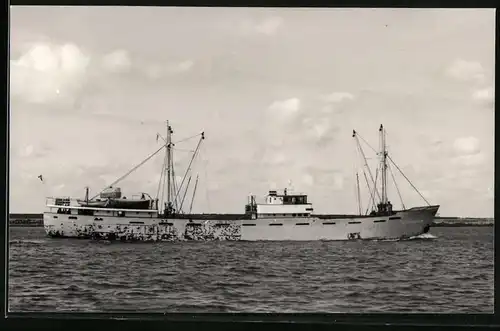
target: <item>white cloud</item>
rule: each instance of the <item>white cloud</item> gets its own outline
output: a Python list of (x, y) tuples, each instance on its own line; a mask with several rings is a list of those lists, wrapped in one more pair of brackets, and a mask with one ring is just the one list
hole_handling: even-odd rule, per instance
[(173, 72), (185, 72), (191, 70), (194, 65), (194, 62), (190, 60), (188, 60), (179, 63), (171, 67)]
[(132, 62), (127, 51), (123, 50), (117, 50), (108, 54), (103, 57), (101, 63), (104, 69), (113, 73), (121, 73), (129, 71), (132, 65)]
[(447, 71), (448, 75), (458, 80), (463, 81), (467, 81), (482, 82), (484, 79), (484, 70), (481, 63), (473, 61), (468, 61), (461, 59), (457, 59), (450, 65)]
[(58, 192), (62, 192), (62, 191), (65, 187), (65, 185), (63, 184), (61, 184), (57, 186), (54, 188), (54, 191)]
[(192, 70), (195, 64), (195, 62), (191, 60), (186, 60), (178, 63), (168, 64), (162, 64), (156, 63), (147, 65), (144, 70), (144, 72), (149, 78), (154, 79), (158, 79), (171, 74), (179, 74), (188, 72)]
[(164, 74), (165, 73), (165, 69), (162, 65), (158, 64), (149, 64), (151, 65), (147, 65), (144, 69), (145, 74), (150, 78), (155, 79), (161, 78)]
[(29, 145), (25, 147), (21, 150), (21, 153), (20, 153), (22, 157), (28, 157), (32, 155), (34, 149), (32, 145)]
[(344, 176), (342, 173), (336, 172), (333, 176), (333, 184), (332, 189), (335, 190), (342, 190), (344, 187)]
[(276, 16), (272, 16), (264, 19), (259, 22), (246, 20), (240, 23), (240, 31), (248, 35), (252, 35), (256, 34), (260, 35), (271, 36), (275, 35), (279, 30), (283, 26), (284, 22), (283, 18)]
[(90, 63), (90, 57), (88, 56), (74, 44), (65, 44), (61, 46), (45, 43), (36, 43), (16, 60), (10, 60), (11, 72), (10, 85), (11, 95), (14, 99), (18, 98), (26, 102), (32, 103), (43, 104), (54, 102), (74, 102), (78, 93), (82, 88), (85, 82), (86, 76), (86, 70)]
[(479, 140), (475, 137), (469, 136), (471, 137), (464, 137), (458, 138), (454, 141), (453, 146), (456, 152), (460, 155), (472, 155), (476, 154), (480, 152), (480, 144)]
[(306, 185), (307, 186), (313, 186), (315, 181), (314, 182), (314, 178), (311, 174), (307, 173), (302, 176), (302, 183)]
[[(262, 137), (265, 137), (268, 150), (271, 156), (279, 150), (290, 154), (290, 158), (297, 157), (303, 157), (304, 153), (299, 151), (301, 149), (308, 153), (313, 153), (310, 148), (323, 147), (329, 145), (338, 133), (340, 128), (336, 126), (337, 121), (334, 120), (333, 114), (319, 107), (309, 105), (303, 106), (301, 101), (297, 97), (284, 100), (279, 100), (272, 103), (268, 108), (269, 116), (263, 129)], [(319, 157), (316, 152), (314, 158)]]
[(489, 188), (488, 186), (485, 196), (489, 199), (494, 199), (494, 188), (490, 186)]
[(316, 116), (314, 117), (304, 118), (302, 122), (306, 130), (307, 137), (309, 137), (312, 142), (319, 144), (324, 144), (332, 140), (337, 131), (336, 127), (334, 127), (328, 117), (320, 117)]
[(456, 155), (452, 160), (452, 163), (462, 166), (476, 166), (480, 165), (484, 163), (486, 159), (484, 153), (481, 152), (480, 141), (475, 137), (469, 136), (471, 137), (465, 137), (459, 138), (454, 141), (453, 147), (455, 151)]
[(273, 102), (269, 107), (269, 111), (276, 112), (284, 116), (289, 116), (297, 113), (300, 109), (301, 104), (300, 99), (296, 98), (289, 98), (291, 99), (282, 100)]
[(270, 158), (266, 159), (266, 161), (268, 160), (269, 165), (274, 166), (281, 166), (286, 164), (287, 160), (286, 156), (283, 153), (279, 152), (271, 156)]
[(462, 155), (457, 157), (452, 160), (453, 163), (465, 166), (477, 166), (485, 163), (485, 157), (483, 153), (478, 153), (476, 154)]
[(322, 100), (323, 99), (325, 102), (332, 103), (336, 103), (341, 102), (345, 100), (352, 100), (355, 98), (354, 97), (351, 93), (345, 92), (336, 92), (323, 96)]
[(273, 16), (275, 17), (270, 17), (266, 19), (260, 23), (255, 26), (255, 30), (259, 33), (267, 35), (274, 35), (283, 24), (283, 20), (281, 17)]
[(480, 89), (473, 92), (472, 96), (474, 100), (481, 102), (491, 103), (494, 99), (494, 89), (491, 87), (488, 88)]

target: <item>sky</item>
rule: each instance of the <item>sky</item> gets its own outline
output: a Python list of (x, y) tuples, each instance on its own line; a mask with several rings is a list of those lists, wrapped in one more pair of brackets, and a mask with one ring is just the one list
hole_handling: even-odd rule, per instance
[[(46, 196), (84, 196), (86, 186), (95, 194), (161, 147), (155, 135), (165, 133), (165, 120), (171, 121), (174, 143), (204, 131), (206, 136), (190, 174), (200, 176), (192, 212), (242, 213), (249, 193), (263, 198), (269, 190), (288, 188), (308, 194), (316, 213), (357, 213), (355, 171), (359, 171), (363, 210), (369, 202), (360, 159), (352, 133), (353, 128), (374, 148), (378, 148), (378, 125), (386, 127), (389, 155), (429, 202), (440, 205), (441, 216), (493, 217), (494, 201), (494, 38), (495, 16), (494, 9), (346, 9), (278, 8), (30, 7), (11, 6), (10, 76), (10, 212), (43, 212)], [(163, 159), (161, 152), (119, 184), (126, 196), (145, 191), (156, 197)], [(177, 178), (180, 182), (197, 142), (196, 138), (175, 144), (174, 159)], [(427, 205), (395, 169), (394, 176), (406, 207)], [(388, 194), (396, 209), (402, 206), (395, 187), (390, 176)], [(372, 167), (378, 160), (369, 147), (362, 145)]]

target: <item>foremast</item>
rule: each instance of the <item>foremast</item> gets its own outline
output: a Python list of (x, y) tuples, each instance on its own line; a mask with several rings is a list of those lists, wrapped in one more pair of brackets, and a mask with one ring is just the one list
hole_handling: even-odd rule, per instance
[[(157, 211), (160, 214), (167, 215), (171, 215), (177, 212), (182, 212), (182, 204), (178, 207), (178, 202), (184, 181), (191, 168), (193, 161), (198, 154), (200, 149), (201, 141), (205, 140), (204, 132), (178, 141), (183, 142), (200, 136), (199, 141), (191, 159), (181, 184), (178, 189), (175, 181), (175, 177), (173, 155), (173, 148), (175, 145), (172, 141), (172, 137), (173, 131), (168, 120), (167, 123), (167, 133), (165, 138), (157, 132), (157, 142), (160, 137), (163, 141), (162, 146), (120, 177), (113, 182), (90, 199), (88, 197), (88, 188), (87, 190), (85, 200), (87, 204), (95, 199), (102, 193), (116, 184), (120, 182), (146, 163), (165, 148), (165, 156), (160, 175), (157, 194), (154, 200), (150, 197), (150, 208)], [(163, 202), (165, 187), (167, 192), (166, 201)], [(190, 184), (184, 189), (187, 190)]]
[(174, 213), (174, 210), (172, 198), (172, 183), (174, 182), (173, 173), (173, 164), (172, 159), (173, 161), (172, 152), (172, 139), (171, 139), (173, 132), (172, 128), (167, 119), (167, 124), (166, 147), (166, 170), (167, 174), (166, 178), (167, 182), (167, 199), (165, 205), (165, 211), (164, 209), (165, 214), (170, 215)]
[[(182, 141), (188, 140), (199, 136), (199, 140), (191, 158), (180, 185), (177, 188), (177, 184), (174, 169), (173, 152), (175, 144), (172, 141), (172, 135), (174, 132), (168, 120), (167, 123), (167, 134), (164, 140), (166, 149), (164, 167), (162, 173), (164, 172), (162, 192), (167, 191), (166, 198), (163, 211), (158, 211), (165, 217), (169, 217), (173, 216), (177, 213), (183, 213), (184, 200), (190, 184), (191, 182), (191, 175), (186, 185), (184, 186), (185, 181), (191, 170), (194, 159), (198, 156), (202, 142), (205, 138), (204, 132), (188, 138), (181, 140)], [(193, 199), (196, 192), (196, 187), (193, 193)], [(162, 180), (160, 177), (160, 184)], [(180, 192), (183, 190), (184, 188), (184, 192)]]

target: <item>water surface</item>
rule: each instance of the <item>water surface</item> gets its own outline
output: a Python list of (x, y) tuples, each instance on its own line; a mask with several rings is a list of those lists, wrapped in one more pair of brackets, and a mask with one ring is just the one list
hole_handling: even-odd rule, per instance
[(493, 227), (433, 228), (430, 234), (418, 239), (402, 241), (302, 242), (189, 242), (167, 243), (109, 243), (70, 239), (52, 239), (44, 236), (43, 228), (14, 227), (10, 229), (9, 311), (88, 311), (209, 312), (486, 312), (493, 312), (494, 263), (493, 256)]

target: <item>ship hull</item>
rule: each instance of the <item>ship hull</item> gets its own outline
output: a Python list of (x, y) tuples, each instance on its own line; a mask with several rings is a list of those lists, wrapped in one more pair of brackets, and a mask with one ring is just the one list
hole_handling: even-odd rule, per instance
[(369, 216), (329, 218), (317, 217), (304, 217), (249, 219), (212, 219), (208, 220), (187, 218), (181, 219), (159, 218), (152, 215), (137, 217), (125, 217), (103, 216), (97, 218), (93, 216), (49, 213), (44, 213), (44, 227), (47, 234), (52, 237), (77, 238), (87, 238), (126, 241), (184, 241), (189, 240), (202, 241), (217, 240), (240, 241), (304, 241), (327, 240), (348, 240), (399, 239), (417, 236), (428, 231), (433, 221), (439, 206), (409, 208), (390, 216)]

